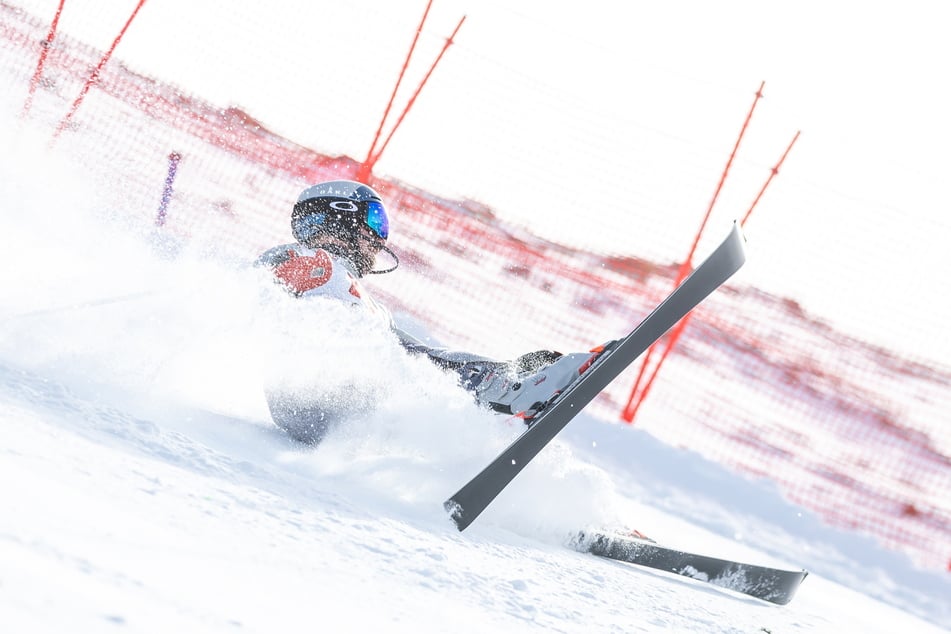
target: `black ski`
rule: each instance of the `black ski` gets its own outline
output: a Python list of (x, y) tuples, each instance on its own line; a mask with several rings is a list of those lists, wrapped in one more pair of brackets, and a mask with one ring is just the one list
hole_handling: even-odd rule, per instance
[(663, 547), (651, 541), (619, 535), (609, 535), (601, 533), (586, 534), (582, 532), (572, 541), (572, 546), (581, 551), (608, 558), (685, 576), (776, 604), (785, 605), (791, 601), (799, 586), (808, 574), (805, 570), (788, 570), (727, 560)]
[(627, 336), (613, 343), (597, 358), (590, 368), (533, 418), (531, 427), (508, 446), (499, 456), (443, 504), (460, 531), (465, 529), (539, 452), (592, 400), (616, 377), (691, 310), (736, 272), (745, 262), (744, 239), (737, 224), (729, 235), (705, 261)]

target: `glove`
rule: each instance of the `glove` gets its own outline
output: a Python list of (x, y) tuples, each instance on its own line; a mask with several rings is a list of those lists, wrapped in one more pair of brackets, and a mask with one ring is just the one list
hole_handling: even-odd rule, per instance
[(518, 386), (519, 377), (526, 375), (533, 374), (562, 356), (559, 352), (541, 350), (522, 355), (512, 362), (501, 362), (482, 359), (466, 363), (455, 369), (460, 374), (460, 383), (462, 387), (476, 396), (477, 400), (484, 401), (499, 397), (514, 386)]
[(520, 356), (511, 363), (516, 373), (520, 374), (527, 373), (533, 373), (552, 363), (563, 355), (559, 352), (548, 350), (539, 350), (524, 354)]

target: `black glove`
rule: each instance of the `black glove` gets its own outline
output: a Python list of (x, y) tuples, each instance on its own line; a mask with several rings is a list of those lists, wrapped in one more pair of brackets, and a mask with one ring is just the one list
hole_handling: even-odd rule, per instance
[(512, 364), (516, 372), (520, 374), (527, 372), (535, 372), (555, 361), (562, 356), (562, 353), (548, 350), (539, 350), (524, 354), (515, 359)]

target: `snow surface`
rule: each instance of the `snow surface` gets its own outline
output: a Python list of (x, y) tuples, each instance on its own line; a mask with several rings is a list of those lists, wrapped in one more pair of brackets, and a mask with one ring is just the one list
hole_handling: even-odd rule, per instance
[[(102, 208), (102, 192), (88, 191), (80, 165), (44, 149), (44, 139), (4, 115), (0, 184), (0, 623), (2, 632), (265, 632), (302, 630), (414, 632), (633, 632), (944, 631), (951, 626), (949, 575), (917, 571), (900, 555), (878, 549), (866, 538), (825, 528), (814, 516), (783, 501), (770, 483), (745, 480), (690, 453), (667, 446), (640, 430), (581, 415), (538, 457), (465, 533), (456, 532), (441, 503), (503, 448), (519, 427), (476, 408), (448, 377), (421, 360), (406, 358), (389, 335), (334, 304), (296, 302), (277, 290), (260, 271), (195, 252), (124, 222), (122, 210)], [(810, 570), (793, 603), (781, 608), (708, 585), (571, 551), (564, 544), (575, 530), (596, 526), (636, 528), (666, 544), (718, 556)], [(296, 445), (271, 425), (259, 385), (273, 371), (301, 384), (332, 380), (358, 382), (379, 404), (315, 449)]]

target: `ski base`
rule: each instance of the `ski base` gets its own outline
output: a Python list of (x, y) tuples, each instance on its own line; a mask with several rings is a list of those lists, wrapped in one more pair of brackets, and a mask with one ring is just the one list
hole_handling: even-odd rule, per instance
[(791, 601), (799, 586), (809, 573), (804, 570), (792, 571), (722, 559), (664, 547), (651, 541), (638, 538), (594, 532), (579, 532), (572, 541), (572, 546), (578, 550), (598, 556), (668, 572), (702, 581), (778, 605), (785, 605)]
[(614, 342), (595, 359), (591, 366), (532, 419), (532, 425), (491, 462), (444, 503), (444, 507), (460, 531), (468, 527), (535, 456), (591, 401), (599, 394), (635, 360), (709, 295), (729, 279), (745, 262), (744, 240), (738, 225), (734, 225), (726, 239), (663, 301), (628, 335)]

